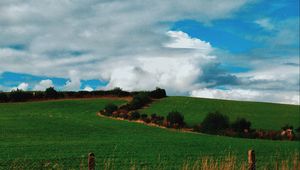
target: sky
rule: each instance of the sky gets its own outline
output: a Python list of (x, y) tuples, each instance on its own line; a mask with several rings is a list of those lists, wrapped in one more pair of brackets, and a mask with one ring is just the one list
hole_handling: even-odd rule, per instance
[(158, 87), (166, 89), (168, 95), (180, 95), (197, 97), (295, 104), (299, 104), (299, 0), (293, 0), (188, 0), (184, 1), (176, 0), (163, 1), (159, 0), (69, 0), (0, 0), (0, 91), (10, 91), (15, 89), (30, 90), (44, 90), (48, 87), (54, 87), (58, 90), (68, 91), (110, 89), (117, 87), (130, 91), (137, 90), (152, 90)]

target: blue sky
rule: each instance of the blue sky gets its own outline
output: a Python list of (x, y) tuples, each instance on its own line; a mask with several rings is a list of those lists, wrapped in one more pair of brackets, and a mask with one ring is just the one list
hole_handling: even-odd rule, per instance
[(152, 89), (158, 86), (166, 88), (169, 95), (187, 95), (197, 97), (202, 97), (273, 102), (299, 104), (299, 0), (281, 0), (269, 1), (265, 0), (235, 1), (226, 0), (206, 1), (197, 0), (163, 2), (159, 1), (120, 1), (104, 2), (95, 0), (87, 2), (79, 2), (57, 1), (56, 3), (29, 1), (25, 2), (21, 1), (12, 2), (5, 0), (0, 3), (0, 33), (0, 90), (7, 91), (18, 88), (26, 90), (42, 90), (49, 86), (53, 86), (59, 90), (85, 90), (108, 89), (116, 87), (120, 87), (126, 90), (145, 90)]

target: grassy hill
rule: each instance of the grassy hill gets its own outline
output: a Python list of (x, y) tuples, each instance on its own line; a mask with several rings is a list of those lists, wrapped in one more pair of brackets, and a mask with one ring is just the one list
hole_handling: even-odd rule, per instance
[[(204, 156), (212, 156), (217, 159), (221, 159), (230, 153), (236, 156), (238, 160), (246, 160), (246, 156), (247, 150), (251, 148), (256, 150), (258, 166), (270, 164), (274, 165), (275, 161), (285, 160), (292, 156), (299, 146), (299, 142), (258, 140), (242, 139), (218, 136), (200, 134), (184, 133), (172, 130), (151, 127), (136, 123), (110, 119), (96, 116), (96, 112), (101, 109), (108, 103), (112, 102), (116, 104), (121, 104), (126, 101), (102, 99), (88, 99), (84, 100), (69, 100), (0, 104), (0, 169), (8, 169), (11, 165), (17, 169), (41, 169), (49, 164), (55, 166), (55, 162), (63, 166), (62, 170), (72, 168), (79, 169), (80, 164), (86, 164), (86, 156), (88, 152), (94, 152), (97, 160), (97, 166), (100, 167), (109, 164), (118, 169), (125, 166), (130, 167), (133, 163), (139, 167), (143, 167), (158, 168), (158, 166), (167, 167), (166, 169), (176, 169), (182, 167), (183, 162), (187, 160), (192, 161)], [(171, 97), (161, 101), (162, 103), (185, 99)], [(157, 108), (158, 103), (153, 105)]]
[(142, 113), (146, 113), (149, 115), (153, 113), (166, 116), (170, 111), (174, 110), (182, 112), (184, 114), (185, 120), (189, 125), (193, 125), (201, 122), (207, 114), (207, 113), (211, 112), (218, 111), (229, 116), (230, 120), (233, 121), (238, 117), (242, 117), (247, 119), (251, 121), (254, 128), (260, 129), (269, 129), (278, 130), (286, 124), (293, 125), (295, 128), (300, 126), (300, 106), (268, 103), (253, 102), (235, 101), (224, 100), (210, 99), (199, 98), (185, 97), (168, 97), (155, 102), (149, 107), (141, 110)]

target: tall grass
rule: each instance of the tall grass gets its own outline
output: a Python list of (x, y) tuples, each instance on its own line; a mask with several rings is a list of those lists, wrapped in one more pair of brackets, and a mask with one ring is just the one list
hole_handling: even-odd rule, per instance
[[(221, 158), (217, 158), (208, 156), (199, 158), (195, 160), (191, 160), (187, 159), (182, 162), (177, 168), (171, 167), (163, 161), (155, 165), (150, 165), (132, 160), (126, 164), (120, 164), (116, 158), (106, 158), (102, 160), (96, 160), (96, 169), (107, 170), (116, 170), (120, 169), (129, 170), (150, 170), (154, 169), (163, 170), (175, 169), (182, 170), (247, 170), (248, 166), (247, 162), (238, 160), (236, 156), (230, 154), (225, 157)], [(63, 162), (56, 161), (50, 162), (51, 161), (39, 162), (35, 162), (29, 165), (22, 161), (18, 160), (12, 161), (10, 165), (7, 166), (7, 169), (17, 170), (36, 169), (57, 170), (74, 169), (87, 170), (87, 159), (81, 158), (81, 160), (74, 160), (74, 162), (67, 161)], [(295, 153), (292, 157), (285, 160), (279, 160), (272, 162), (267, 165), (259, 166), (261, 165), (257, 164), (257, 169), (270, 170), (268, 169), (277, 170), (300, 170), (300, 162), (299, 153)], [(70, 163), (78, 165), (74, 166), (67, 165)], [(0, 169), (4, 169), (1, 165)]]

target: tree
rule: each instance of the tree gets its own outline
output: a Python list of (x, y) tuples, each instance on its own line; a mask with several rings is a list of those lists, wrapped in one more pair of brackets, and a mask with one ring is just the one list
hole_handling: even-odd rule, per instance
[(282, 130), (293, 129), (293, 126), (287, 124), (285, 125), (281, 128)]
[(118, 107), (114, 104), (110, 103), (106, 105), (104, 109), (105, 109), (105, 114), (108, 116), (112, 115), (113, 112), (118, 110)]
[(167, 118), (166, 118), (169, 123), (170, 126), (173, 127), (175, 126), (182, 127), (185, 125), (184, 121), (184, 117), (180, 112), (176, 111), (171, 111), (173, 112), (169, 112), (167, 116)]
[(25, 92), (22, 90), (18, 89), (16, 90), (12, 90), (9, 94), (9, 100), (13, 102), (17, 102), (28, 101), (28, 100), (33, 98), (33, 94), (29, 92)]
[(132, 111), (134, 112), (130, 112), (129, 115), (129, 119), (132, 120), (138, 120), (140, 117), (140, 113), (136, 111)]
[(55, 87), (50, 87), (46, 89), (45, 92), (45, 97), (48, 98), (58, 98), (59, 96), (58, 92), (53, 88)]
[(223, 130), (227, 129), (229, 126), (229, 118), (226, 116), (218, 112), (213, 112), (215, 113), (209, 113), (204, 119), (201, 124), (201, 131), (206, 133), (215, 134), (219, 133)]
[(166, 91), (165, 90), (158, 87), (156, 89), (150, 92), (150, 97), (160, 99), (158, 98), (162, 98), (166, 97)]
[(238, 118), (235, 120), (236, 121), (232, 123), (231, 126), (234, 131), (238, 132), (240, 133), (245, 131), (243, 130), (247, 130), (249, 131), (251, 126), (251, 122), (246, 120), (245, 118)]
[(8, 95), (7, 97), (6, 93), (2, 92), (0, 92), (0, 102), (8, 102)]
[(129, 103), (130, 109), (133, 110), (138, 109), (142, 107), (151, 101), (151, 100), (148, 94), (146, 93), (140, 92), (142, 93), (139, 93), (133, 97), (132, 101)]

